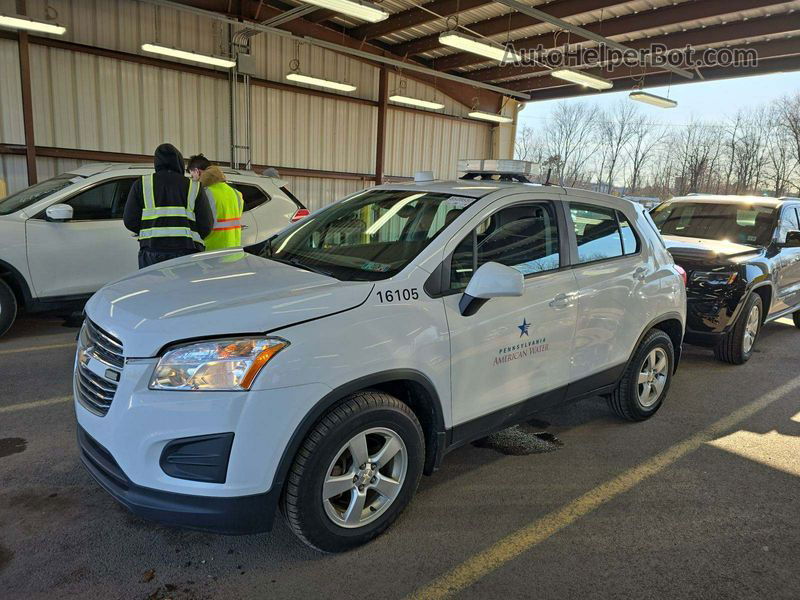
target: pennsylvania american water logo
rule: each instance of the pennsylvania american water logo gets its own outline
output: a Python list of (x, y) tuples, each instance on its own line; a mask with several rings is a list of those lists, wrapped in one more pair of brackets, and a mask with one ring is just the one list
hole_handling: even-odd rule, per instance
[(511, 362), (520, 359), (531, 358), (535, 355), (548, 351), (549, 347), (546, 338), (535, 338), (531, 337), (529, 331), (531, 324), (524, 318), (522, 324), (515, 327), (520, 330), (520, 338), (527, 336), (531, 339), (506, 347), (500, 348), (493, 360), (493, 365)]

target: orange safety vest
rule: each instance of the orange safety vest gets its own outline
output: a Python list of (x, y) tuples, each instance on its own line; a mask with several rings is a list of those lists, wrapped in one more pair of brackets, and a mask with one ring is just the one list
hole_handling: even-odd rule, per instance
[(206, 251), (229, 248), (241, 247), (242, 218), (244, 206), (242, 194), (223, 181), (205, 187), (206, 191), (215, 218), (212, 232), (204, 240)]

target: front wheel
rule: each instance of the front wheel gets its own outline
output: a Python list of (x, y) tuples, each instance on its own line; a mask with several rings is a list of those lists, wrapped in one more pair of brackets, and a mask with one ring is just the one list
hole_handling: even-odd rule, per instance
[(731, 330), (726, 333), (714, 349), (715, 357), (719, 360), (737, 365), (745, 363), (752, 355), (754, 346), (761, 328), (763, 305), (761, 298), (758, 294), (752, 293), (748, 299), (739, 317)]
[(289, 475), (283, 497), (283, 511), (293, 532), (308, 545), (326, 552), (340, 552), (364, 544), (387, 529), (409, 502), (417, 487), (423, 468), (425, 452), (423, 432), (417, 418), (408, 406), (392, 396), (376, 391), (369, 390), (353, 394), (327, 413), (307, 436), (296, 456)]
[(631, 421), (642, 421), (652, 416), (661, 406), (668, 393), (674, 369), (674, 348), (670, 337), (663, 330), (653, 329), (643, 339), (630, 361), (617, 387), (608, 398), (609, 405), (618, 416)]
[(6, 333), (13, 323), (17, 314), (17, 302), (13, 292), (10, 288), (4, 281), (0, 280), (0, 336)]

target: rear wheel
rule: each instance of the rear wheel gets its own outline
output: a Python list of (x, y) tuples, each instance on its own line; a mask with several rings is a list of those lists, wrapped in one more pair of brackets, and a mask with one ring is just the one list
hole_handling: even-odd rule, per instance
[(721, 340), (714, 349), (715, 357), (719, 360), (737, 365), (745, 363), (750, 358), (762, 324), (763, 304), (760, 296), (753, 292), (748, 299), (735, 325)]
[(294, 460), (283, 496), (283, 511), (293, 532), (308, 545), (325, 552), (341, 552), (365, 543), (387, 529), (409, 502), (417, 487), (422, 471), (425, 453), (423, 432), (417, 418), (408, 406), (388, 394), (368, 390), (350, 396), (324, 416), (304, 441)]
[(0, 280), (0, 336), (6, 333), (13, 323), (16, 317), (18, 308), (16, 298), (13, 292), (10, 288), (4, 281)]
[(632, 421), (642, 421), (652, 416), (660, 407), (668, 393), (674, 369), (674, 348), (670, 337), (662, 330), (654, 329), (647, 334), (640, 344), (629, 363), (616, 389), (608, 398), (609, 405), (619, 417)]

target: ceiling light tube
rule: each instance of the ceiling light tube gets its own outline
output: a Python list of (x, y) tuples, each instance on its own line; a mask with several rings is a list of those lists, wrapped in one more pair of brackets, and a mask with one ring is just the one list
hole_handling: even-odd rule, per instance
[(22, 16), (14, 16), (0, 15), (0, 27), (25, 30), (58, 35), (63, 35), (66, 31), (66, 27), (56, 24), (32, 20)]
[(141, 46), (142, 51), (168, 56), (175, 58), (227, 68), (231, 68), (236, 65), (235, 61), (230, 59), (211, 56), (158, 45), (156, 44), (146, 43)]
[(630, 99), (662, 108), (673, 108), (677, 106), (677, 101), (639, 90), (638, 91), (634, 91), (629, 94)]
[(332, 81), (320, 78), (305, 75), (295, 72), (291, 72), (286, 75), (286, 79), (288, 80), (326, 88), (334, 89), (340, 91), (354, 91), (357, 89), (354, 85)]
[(369, 2), (357, 0), (302, 0), (302, 2), (327, 9), (373, 23), (386, 20), (391, 14), (378, 6)]
[(511, 118), (496, 114), (483, 112), (479, 111), (470, 112), (468, 116), (477, 119), (485, 120), (494, 122), (499, 123), (509, 123), (514, 120)]
[(499, 45), (481, 41), (476, 38), (454, 31), (448, 31), (440, 34), (439, 39), (440, 44), (490, 58), (500, 62), (516, 62), (521, 61), (521, 56), (512, 50)]
[(557, 69), (550, 72), (551, 76), (587, 87), (594, 89), (601, 90), (609, 89), (613, 87), (613, 82), (607, 79), (585, 72), (572, 69)]
[(400, 95), (393, 95), (389, 97), (390, 101), (397, 103), (437, 110), (443, 109), (445, 105), (438, 103), (419, 99)]

